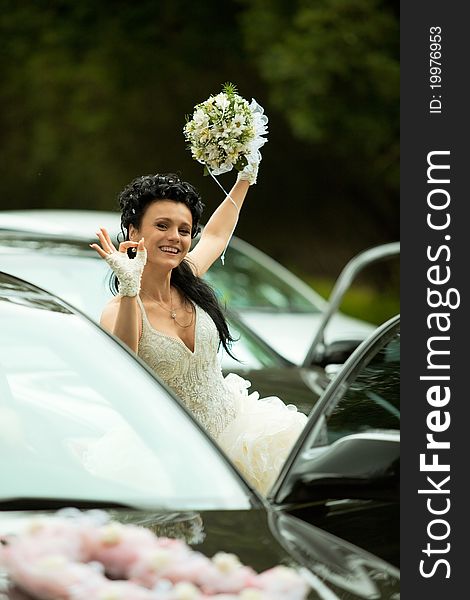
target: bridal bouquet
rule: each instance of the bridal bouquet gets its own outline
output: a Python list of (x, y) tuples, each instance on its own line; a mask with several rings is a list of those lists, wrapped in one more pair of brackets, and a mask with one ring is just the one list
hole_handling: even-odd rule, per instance
[(186, 117), (186, 124), (183, 131), (193, 158), (205, 165), (205, 174), (219, 175), (229, 171), (233, 168), (240, 172), (247, 164), (258, 162), (261, 158), (259, 150), (266, 140), (268, 118), (264, 114), (264, 110), (253, 98), (250, 104), (238, 94), (235, 86), (230, 83), (226, 83), (219, 94), (210, 96), (207, 100), (195, 106), (194, 111), (191, 117)]

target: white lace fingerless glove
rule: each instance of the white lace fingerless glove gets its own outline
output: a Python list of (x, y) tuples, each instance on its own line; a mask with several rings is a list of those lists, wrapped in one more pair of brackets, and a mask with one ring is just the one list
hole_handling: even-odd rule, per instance
[(116, 275), (119, 281), (119, 294), (122, 296), (133, 297), (137, 296), (140, 291), (142, 273), (147, 260), (147, 252), (145, 248), (142, 250), (137, 250), (135, 259), (130, 259), (126, 252), (122, 252), (116, 251), (107, 256), (105, 260), (109, 265)]
[(237, 181), (244, 180), (248, 181), (250, 185), (256, 184), (257, 180), (257, 176), (259, 167), (259, 160), (254, 162), (250, 162), (245, 166), (243, 170), (239, 172), (237, 177)]

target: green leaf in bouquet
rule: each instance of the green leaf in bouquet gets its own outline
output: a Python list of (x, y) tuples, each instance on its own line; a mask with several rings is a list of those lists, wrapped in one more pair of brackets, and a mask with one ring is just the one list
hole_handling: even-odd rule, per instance
[(227, 94), (227, 96), (231, 97), (237, 94), (237, 89), (236, 85), (230, 82), (225, 82), (222, 87), (222, 91)]

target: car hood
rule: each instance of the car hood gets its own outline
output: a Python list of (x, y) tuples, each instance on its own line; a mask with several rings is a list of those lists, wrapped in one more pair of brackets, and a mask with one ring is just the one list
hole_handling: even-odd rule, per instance
[[(152, 530), (156, 535), (183, 539), (195, 549), (210, 557), (220, 551), (236, 554), (242, 562), (260, 572), (280, 564), (300, 570), (311, 588), (308, 600), (362, 599), (371, 598), (394, 600), (398, 598), (399, 581), (397, 570), (384, 562), (339, 539), (302, 522), (295, 518), (259, 508), (248, 511), (218, 511), (171, 513), (161, 513), (127, 510), (105, 511), (116, 521), (144, 526)], [(54, 514), (47, 512), (24, 511), (0, 513), (0, 536), (19, 532), (29, 518)], [(0, 593), (9, 600), (29, 600), (30, 597), (17, 590), (7, 590), (8, 583), (0, 566)]]
[[(280, 354), (295, 364), (302, 364), (318, 329), (323, 319), (322, 313), (315, 314), (307, 313), (275, 313), (252, 310), (243, 310), (238, 313), (241, 319), (246, 322), (249, 327), (265, 340)], [(375, 330), (375, 326), (360, 320), (339, 313), (333, 316), (325, 332), (325, 340), (327, 344), (340, 340), (355, 340), (362, 341)]]

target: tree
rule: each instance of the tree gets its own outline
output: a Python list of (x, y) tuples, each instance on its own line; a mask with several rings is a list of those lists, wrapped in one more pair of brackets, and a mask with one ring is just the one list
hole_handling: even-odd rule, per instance
[(399, 23), (394, 4), (383, 0), (242, 0), (245, 10), (241, 22), (247, 47), (270, 91), (270, 100), (284, 115), (296, 137), (329, 154), (342, 166), (343, 176), (370, 198), (369, 209), (389, 215), (390, 201), (396, 206), (398, 188), (399, 116)]

